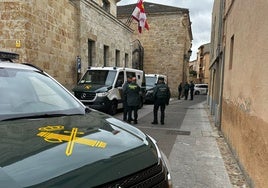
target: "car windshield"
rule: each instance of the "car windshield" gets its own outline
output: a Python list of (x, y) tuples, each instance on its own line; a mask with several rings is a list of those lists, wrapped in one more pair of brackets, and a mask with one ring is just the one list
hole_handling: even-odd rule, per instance
[(156, 83), (156, 77), (146, 77), (146, 86), (154, 87)]
[(58, 115), (63, 114), (67, 115), (76, 114), (81, 114), (85, 113), (85, 108), (74, 97), (55, 81), (45, 74), (41, 72), (37, 71), (27, 70), (8, 68), (0, 68), (0, 121), (2, 120), (15, 118), (46, 115), (46, 116), (56, 114)]
[(111, 86), (113, 83), (115, 79), (116, 73), (116, 71), (112, 70), (88, 70), (80, 81), (79, 83), (82, 84), (88, 83), (102, 85)]

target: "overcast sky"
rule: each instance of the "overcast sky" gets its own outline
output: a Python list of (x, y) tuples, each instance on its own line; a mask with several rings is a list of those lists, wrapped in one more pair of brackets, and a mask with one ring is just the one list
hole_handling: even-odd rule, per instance
[[(148, 2), (165, 5), (189, 9), (190, 13), (190, 19), (192, 23), (192, 31), (193, 35), (192, 48), (192, 53), (191, 60), (195, 60), (196, 59), (196, 55), (198, 48), (202, 45), (210, 42), (211, 26), (211, 21), (212, 9), (214, 0), (144, 0), (144, 2)], [(138, 0), (122, 0), (116, 5), (122, 5), (133, 4), (137, 3)]]

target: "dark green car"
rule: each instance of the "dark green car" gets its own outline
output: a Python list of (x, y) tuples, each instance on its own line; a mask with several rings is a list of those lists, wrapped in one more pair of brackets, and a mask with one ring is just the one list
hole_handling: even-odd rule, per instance
[(62, 187), (66, 188), (101, 187), (121, 188), (130, 187), (171, 187), (171, 179), (166, 157), (159, 149), (153, 139), (134, 127), (109, 115), (87, 108), (68, 91), (55, 80), (40, 69), (27, 65), (0, 61), (0, 160), (0, 187), (6, 188), (27, 187)]

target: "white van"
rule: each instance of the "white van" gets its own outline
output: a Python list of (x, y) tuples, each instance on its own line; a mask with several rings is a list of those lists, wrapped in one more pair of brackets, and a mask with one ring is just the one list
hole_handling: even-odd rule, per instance
[(194, 94), (196, 95), (203, 94), (207, 95), (208, 91), (208, 84), (195, 84), (194, 87)]
[(73, 90), (75, 96), (84, 104), (94, 109), (108, 113), (112, 115), (116, 114), (119, 109), (123, 108), (122, 97), (122, 86), (127, 80), (127, 76), (135, 76), (138, 84), (141, 88), (142, 93), (139, 107), (142, 107), (145, 99), (145, 76), (144, 71), (130, 68), (116, 67), (89, 67), (85, 74), (82, 77), (75, 88)]
[(153, 91), (157, 83), (159, 77), (163, 77), (164, 78), (164, 82), (167, 84), (168, 82), (167, 77), (166, 75), (158, 74), (145, 74), (146, 85), (145, 102), (148, 103), (153, 103), (154, 99), (153, 98)]

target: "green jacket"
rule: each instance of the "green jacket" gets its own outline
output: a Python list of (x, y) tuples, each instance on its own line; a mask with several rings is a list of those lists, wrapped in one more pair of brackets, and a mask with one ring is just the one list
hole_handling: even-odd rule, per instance
[(125, 91), (127, 100), (127, 105), (130, 106), (138, 106), (140, 103), (140, 86), (138, 84), (134, 83), (129, 83), (131, 84), (128, 84)]
[(163, 103), (166, 102), (164, 103), (169, 104), (170, 96), (170, 90), (168, 86), (166, 84), (162, 83), (161, 84), (157, 84), (155, 88), (154, 89), (154, 100), (160, 102), (162, 101)]

